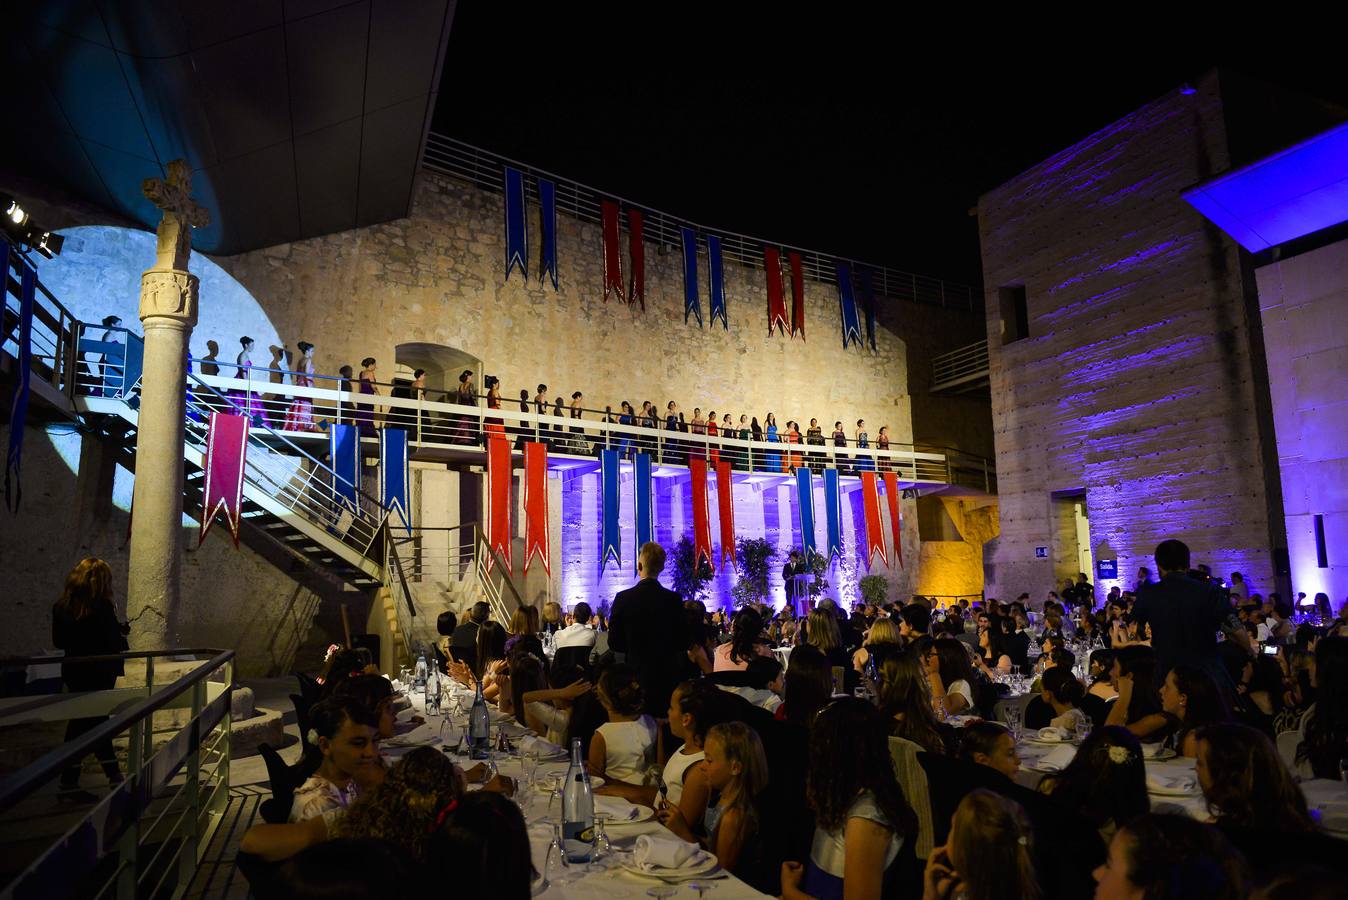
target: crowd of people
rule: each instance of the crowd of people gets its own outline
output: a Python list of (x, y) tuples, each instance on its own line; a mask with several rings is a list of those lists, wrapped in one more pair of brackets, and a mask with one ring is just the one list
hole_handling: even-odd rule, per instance
[[(637, 584), (616, 596), (604, 619), (587, 604), (520, 608), (508, 623), (493, 621), (485, 603), (441, 618), (434, 662), (447, 677), (475, 687), (505, 715), (562, 747), (578, 739), (591, 774), (605, 778), (596, 791), (653, 807), (668, 830), (713, 852), (723, 867), (760, 891), (786, 898), (922, 897), (926, 900), (1061, 897), (1223, 898), (1343, 895), (1344, 844), (1322, 831), (1297, 782), (1301, 778), (1348, 779), (1348, 609), (1285, 629), (1283, 601), (1236, 595), (1191, 564), (1184, 544), (1167, 540), (1154, 554), (1159, 576), (1113, 596), (1099, 609), (1075, 583), (1032, 610), (1028, 599), (964, 601), (940, 609), (924, 598), (844, 610), (826, 598), (803, 616), (749, 604), (729, 615), (683, 599), (658, 583), (666, 555), (656, 543), (640, 547)], [(304, 774), (282, 823), (257, 825), (244, 838), (240, 865), (266, 866), (252, 875), (257, 896), (320, 896), (324, 883), (453, 884), (460, 890), (526, 898), (532, 875), (528, 835), (509, 780), (478, 766), (465, 770), (437, 749), (415, 749), (389, 766), (378, 745), (395, 734), (393, 685), (354, 650), (335, 652), (306, 721)], [(1035, 783), (1023, 783), (1015, 736), (998, 718), (1015, 683), (1030, 685), (1025, 727), (1059, 727), (1081, 739), (1071, 764)], [(1152, 805), (1145, 761), (1157, 744), (1193, 760), (1207, 810), (1204, 819)], [(85, 566), (57, 610), (62, 629), (100, 606), (85, 597), (94, 567)]]

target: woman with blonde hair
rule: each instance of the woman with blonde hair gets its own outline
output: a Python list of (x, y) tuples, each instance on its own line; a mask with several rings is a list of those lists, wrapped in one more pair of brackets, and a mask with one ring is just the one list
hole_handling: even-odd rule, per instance
[(542, 606), (542, 626), (541, 631), (545, 633), (553, 633), (565, 627), (563, 620), (563, 609), (560, 603), (549, 600)]
[(945, 900), (956, 896), (969, 900), (1037, 900), (1041, 895), (1033, 860), (1033, 832), (1025, 810), (1014, 801), (985, 789), (976, 789), (965, 796), (954, 813), (947, 843), (932, 850), (925, 872), (923, 900)]
[[(67, 661), (61, 665), (62, 681), (70, 692), (111, 690), (124, 671), (121, 660), (81, 664), (76, 658), (117, 654), (129, 649), (126, 639), (129, 627), (118, 620), (113, 598), (111, 569), (104, 560), (86, 557), (67, 574), (63, 593), (52, 609), (52, 639), (55, 646), (64, 651)], [(92, 749), (109, 782), (115, 785), (123, 781), (111, 739), (100, 742)], [(93, 796), (78, 790), (81, 763), (75, 761), (62, 772), (60, 783), (63, 794), (67, 799), (94, 800)], [(64, 741), (68, 744), (107, 720), (105, 716), (69, 720)]]
[(542, 656), (542, 646), (537, 636), (541, 629), (540, 624), (540, 614), (537, 607), (529, 606), (519, 606), (512, 615), (507, 629), (510, 633), (510, 637), (506, 640), (505, 647), (506, 656), (510, 656), (517, 645), (523, 643), (529, 646), (530, 651)]
[(877, 665), (885, 658), (901, 649), (902, 639), (897, 624), (891, 618), (879, 618), (872, 624), (861, 647), (853, 654), (852, 663), (855, 671), (864, 674), (871, 656), (875, 654)]

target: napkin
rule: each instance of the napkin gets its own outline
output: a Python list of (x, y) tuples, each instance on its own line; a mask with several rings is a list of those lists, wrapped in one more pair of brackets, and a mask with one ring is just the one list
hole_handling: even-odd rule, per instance
[(611, 823), (620, 823), (630, 821), (635, 818), (638, 812), (637, 807), (629, 802), (619, 797), (605, 796), (594, 796), (594, 809), (596, 813), (606, 816)]
[(557, 756), (565, 753), (562, 748), (536, 735), (526, 734), (519, 739), (519, 751), (524, 752), (533, 751), (544, 757)]
[(648, 870), (659, 868), (678, 868), (688, 865), (695, 865), (705, 860), (706, 854), (697, 844), (684, 841), (672, 836), (642, 834), (637, 837), (633, 854), (635, 863), (640, 869)]
[(1144, 758), (1155, 758), (1163, 754), (1166, 748), (1163, 742), (1155, 742), (1153, 743), (1144, 743), (1141, 745)]
[(1049, 726), (1040, 729), (1038, 733), (1039, 740), (1049, 742), (1064, 742), (1069, 740), (1071, 736), (1065, 729)]
[(1196, 793), (1198, 789), (1196, 777), (1190, 774), (1164, 774), (1148, 770), (1146, 778), (1147, 788), (1151, 790), (1173, 792)]
[(1077, 752), (1075, 747), (1069, 744), (1065, 744), (1053, 748), (1041, 757), (1034, 767), (1042, 770), (1056, 772), (1064, 770), (1073, 760)]

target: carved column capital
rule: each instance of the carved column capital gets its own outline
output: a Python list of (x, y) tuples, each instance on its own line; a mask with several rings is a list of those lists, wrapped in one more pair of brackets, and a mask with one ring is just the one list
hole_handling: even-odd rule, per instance
[(199, 279), (194, 275), (184, 271), (152, 269), (143, 272), (139, 316), (142, 321), (152, 318), (161, 317), (176, 319), (191, 327), (196, 326)]

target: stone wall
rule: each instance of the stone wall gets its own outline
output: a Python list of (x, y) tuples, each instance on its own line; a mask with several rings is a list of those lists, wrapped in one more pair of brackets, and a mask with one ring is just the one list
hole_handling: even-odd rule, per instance
[[(1256, 270), (1277, 435), (1293, 592), (1317, 593), (1327, 592), (1336, 610), (1348, 594), (1348, 432), (1348, 241), (1342, 241)], [(1319, 567), (1313, 517), (1322, 516), (1328, 566)]]
[[(1256, 592), (1274, 588), (1273, 539), (1269, 509), (1278, 488), (1261, 456), (1258, 396), (1261, 345), (1239, 248), (1180, 200), (1180, 191), (1229, 166), (1221, 83), (1211, 74), (1189, 95), (1171, 92), (982, 196), (979, 206), (1002, 533), (990, 562), (988, 591), (995, 596), (1044, 595), (1068, 566), (1050, 492), (1085, 490), (1095, 560), (1115, 558), (1127, 584), (1139, 564), (1152, 567), (1151, 554), (1159, 540), (1179, 536), (1217, 573), (1242, 571)], [(1029, 336), (1003, 345), (998, 287), (1024, 285), (1028, 300)], [(1034, 546), (1053, 545), (1049, 560), (1035, 560)], [(1092, 579), (1101, 596), (1115, 582)]]

